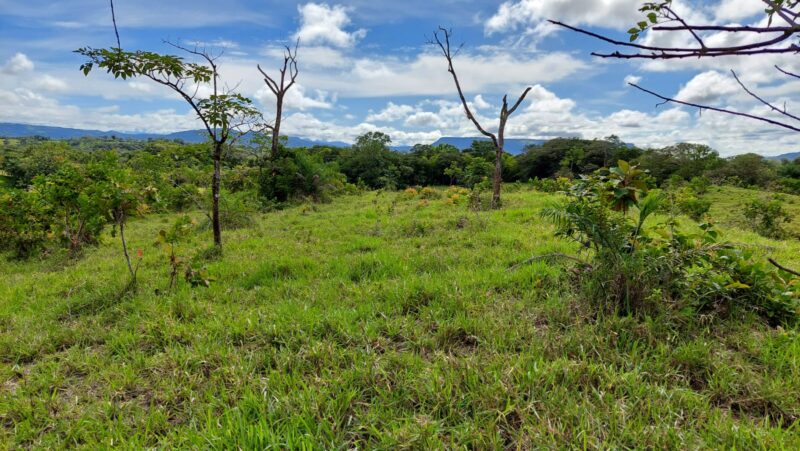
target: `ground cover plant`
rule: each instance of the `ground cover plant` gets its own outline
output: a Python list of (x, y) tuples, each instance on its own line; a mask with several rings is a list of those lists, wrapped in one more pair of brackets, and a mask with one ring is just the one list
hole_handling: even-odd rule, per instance
[[(501, 210), (470, 210), (466, 191), (451, 189), (367, 192), (338, 197), (326, 204), (305, 204), (257, 216), (253, 225), (229, 231), (226, 253), (210, 258), (205, 255), (210, 230), (195, 227), (180, 240), (180, 257), (189, 267), (204, 268), (216, 280), (197, 286), (179, 275), (170, 291), (171, 270), (162, 248), (154, 247), (155, 237), (175, 224), (174, 214), (157, 214), (128, 220), (128, 247), (141, 253), (137, 291), (123, 291), (128, 282), (117, 239), (107, 232), (79, 258), (0, 259), (0, 391), (0, 439), (6, 448), (72, 447), (299, 448), (575, 447), (788, 448), (800, 447), (800, 338), (795, 327), (772, 327), (757, 312), (741, 309), (734, 315), (686, 315), (667, 309), (640, 316), (597, 310), (574, 287), (568, 262), (539, 261), (518, 265), (534, 254), (578, 254), (582, 246), (553, 236), (555, 229), (539, 212), (563, 197), (522, 187), (508, 190)], [(747, 245), (758, 259), (771, 256), (789, 266), (800, 267), (800, 245), (796, 240), (776, 241), (719, 221), (727, 240)], [(686, 228), (699, 232), (697, 224), (683, 217)], [(189, 217), (200, 223), (205, 215), (194, 211)]]

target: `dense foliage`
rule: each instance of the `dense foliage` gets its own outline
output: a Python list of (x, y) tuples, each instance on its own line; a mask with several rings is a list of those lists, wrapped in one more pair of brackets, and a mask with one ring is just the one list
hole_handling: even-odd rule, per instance
[(673, 216), (661, 224), (647, 226), (648, 218), (659, 210), (664, 194), (649, 190), (647, 174), (637, 167), (619, 160), (619, 166), (582, 177), (567, 192), (567, 200), (543, 211), (556, 224), (558, 234), (582, 244), (590, 253), (588, 262), (583, 263), (577, 278), (587, 300), (600, 304), (601, 308), (627, 314), (646, 312), (651, 313), (667, 307), (680, 311), (702, 313), (712, 311), (728, 314), (738, 308), (750, 309), (762, 315), (773, 324), (795, 324), (800, 314), (800, 288), (798, 280), (754, 260), (751, 253), (720, 240), (720, 235), (712, 223), (702, 223), (698, 234), (681, 231)]
[[(21, 257), (57, 245), (77, 254), (84, 245), (96, 243), (96, 237), (109, 223), (119, 228), (120, 217), (134, 216), (145, 211), (162, 212), (209, 211), (211, 203), (211, 185), (207, 175), (215, 165), (208, 144), (186, 144), (179, 141), (124, 141), (114, 138), (55, 141), (39, 138), (4, 140), (0, 162), (4, 185), (2, 224), (3, 246)], [(255, 213), (304, 201), (327, 202), (335, 195), (363, 189), (404, 189), (410, 187), (453, 185), (482, 191), (493, 172), (494, 150), (490, 142), (476, 141), (466, 150), (447, 145), (416, 145), (407, 152), (391, 150), (391, 137), (379, 132), (370, 132), (359, 137), (351, 148), (323, 147), (291, 149), (282, 144), (274, 152), (270, 134), (257, 134), (235, 146), (226, 146), (222, 170), (221, 227), (228, 230), (249, 225)], [(773, 162), (751, 153), (724, 159), (706, 145), (680, 144), (660, 149), (640, 150), (612, 136), (602, 140), (559, 138), (528, 148), (518, 156), (504, 155), (504, 178), (505, 182), (524, 182), (547, 193), (565, 190), (570, 184), (569, 180), (595, 171), (617, 160), (631, 161), (650, 174), (653, 184), (662, 187), (672, 208), (700, 222), (709, 211), (711, 202), (703, 196), (714, 183), (790, 192), (800, 188), (800, 162)], [(791, 236), (781, 226), (780, 200), (742, 210), (742, 220), (764, 236), (785, 237)], [(122, 203), (134, 206), (119, 217), (108, 204), (121, 200), (104, 198), (110, 186), (129, 197)]]

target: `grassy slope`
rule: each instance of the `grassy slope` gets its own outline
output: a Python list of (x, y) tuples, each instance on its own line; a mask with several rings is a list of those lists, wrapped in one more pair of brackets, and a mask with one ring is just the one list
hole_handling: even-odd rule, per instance
[[(729, 227), (746, 228), (747, 224), (740, 212), (748, 202), (758, 198), (769, 200), (773, 195), (764, 192), (726, 186), (724, 187), (711, 187), (706, 197), (713, 202), (710, 214), (722, 224)], [(800, 196), (784, 194), (779, 194), (784, 200), (784, 208), (794, 217), (793, 221), (786, 225), (786, 230), (800, 238)]]
[[(551, 229), (536, 216), (549, 195), (521, 192), (507, 195), (505, 209), (479, 217), (437, 199), (422, 207), (418, 200), (399, 200), (394, 192), (341, 198), (328, 205), (296, 208), (264, 216), (254, 228), (226, 233), (226, 256), (207, 265), (219, 280), (208, 289), (191, 289), (182, 284), (176, 294), (155, 294), (167, 284), (167, 265), (150, 243), (169, 218), (152, 217), (130, 225), (132, 247), (144, 248), (140, 292), (132, 298), (114, 299), (127, 278), (116, 241), (110, 240), (78, 262), (0, 262), (0, 447), (105, 446), (221, 447), (262, 448), (270, 444), (291, 447), (345, 448), (555, 446), (608, 447), (800, 447), (800, 423), (785, 420), (800, 418), (800, 339), (795, 332), (774, 331), (743, 317), (688, 330), (657, 320), (594, 316), (568, 295), (561, 269), (538, 263), (510, 273), (507, 266), (532, 254), (574, 250), (551, 237)], [(730, 238), (774, 246), (781, 260), (800, 267), (800, 245), (796, 242), (776, 243), (736, 231)], [(183, 253), (193, 255), (210, 240), (206, 235), (194, 237)]]

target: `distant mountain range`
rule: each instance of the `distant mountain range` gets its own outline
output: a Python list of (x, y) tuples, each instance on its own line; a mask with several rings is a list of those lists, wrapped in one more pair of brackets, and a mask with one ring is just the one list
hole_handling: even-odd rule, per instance
[[(525, 147), (529, 145), (543, 145), (547, 140), (527, 139), (520, 139), (506, 138), (504, 142), (504, 150), (507, 152), (515, 155), (523, 152)], [(489, 141), (489, 139), (485, 137), (442, 137), (436, 141), (433, 145), (448, 144), (452, 145), (459, 149), (465, 149), (470, 147), (473, 141)]]
[[(114, 137), (127, 140), (146, 140), (150, 139), (179, 140), (188, 143), (198, 143), (203, 142), (207, 139), (204, 130), (196, 130), (184, 131), (167, 134), (145, 133), (130, 133), (126, 132), (91, 130), (11, 123), (0, 123), (0, 137), (14, 138), (39, 136), (51, 139), (76, 139), (84, 137), (105, 138)], [(289, 148), (321, 146), (348, 147), (349, 143), (338, 141), (320, 141), (298, 137), (289, 137), (288, 144)], [(529, 145), (543, 145), (547, 140), (506, 138), (505, 143), (505, 151), (515, 155), (523, 152), (525, 147)], [(459, 149), (465, 149), (470, 147), (473, 141), (488, 141), (487, 137), (441, 137), (432, 145), (449, 144)], [(800, 158), (800, 152), (793, 152), (780, 155), (766, 157), (771, 160), (792, 160)], [(398, 151), (408, 151), (413, 147), (406, 145), (396, 145), (391, 148)]]
[(767, 158), (771, 160), (784, 160), (793, 161), (796, 159), (800, 158), (800, 152), (791, 152), (793, 153), (788, 153), (776, 156), (772, 156), (768, 157)]
[[(76, 139), (85, 137), (102, 138), (114, 137), (127, 140), (146, 140), (150, 139), (179, 140), (188, 143), (197, 143), (204, 142), (207, 138), (204, 130), (196, 130), (184, 131), (166, 134), (146, 133), (133, 133), (127, 132), (91, 130), (11, 123), (0, 123), (0, 137), (14, 138), (39, 136), (51, 139)], [(320, 141), (296, 137), (289, 137), (288, 147), (311, 147), (317, 145), (341, 147), (348, 147), (349, 143), (338, 141)], [(470, 147), (473, 141), (487, 141), (486, 137), (442, 137), (433, 144), (450, 144), (460, 149), (465, 149)], [(506, 151), (513, 154), (521, 153), (526, 145), (532, 144), (541, 145), (545, 140), (519, 139), (506, 139), (505, 144)], [(413, 147), (406, 145), (395, 145), (393, 149), (399, 151), (408, 151)]]
[[(52, 139), (76, 139), (85, 137), (102, 138), (114, 137), (127, 140), (146, 140), (150, 139), (171, 140), (181, 140), (187, 143), (200, 143), (207, 140), (207, 134), (202, 130), (196, 130), (184, 131), (167, 134), (143, 133), (132, 133), (113, 131), (88, 130), (46, 126), (9, 123), (0, 123), (0, 137), (14, 138), (40, 136)], [(289, 137), (288, 147), (310, 147), (318, 145), (345, 147), (350, 145), (346, 143), (334, 141), (318, 141), (295, 137)]]

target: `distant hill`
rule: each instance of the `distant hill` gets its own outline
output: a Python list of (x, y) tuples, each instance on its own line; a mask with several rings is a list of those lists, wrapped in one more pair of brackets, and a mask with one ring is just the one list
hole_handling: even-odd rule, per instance
[[(201, 130), (194, 130), (184, 131), (167, 134), (143, 133), (132, 133), (113, 131), (88, 130), (47, 126), (9, 123), (0, 123), (0, 137), (17, 138), (39, 136), (54, 139), (77, 139), (85, 137), (102, 138), (114, 137), (127, 140), (146, 140), (150, 139), (179, 140), (188, 143), (200, 143), (206, 140), (206, 133)], [(318, 141), (297, 137), (289, 137), (288, 147), (311, 147), (315, 145), (321, 145), (341, 147), (348, 147), (348, 143), (333, 141)]]
[(793, 153), (788, 153), (780, 155), (768, 157), (767, 158), (771, 160), (778, 160), (776, 161), (784, 160), (793, 161), (796, 159), (800, 158), (800, 152), (791, 152)]
[[(519, 154), (523, 152), (525, 147), (529, 145), (541, 145), (545, 143), (545, 140), (531, 139), (510, 139), (505, 139), (504, 150), (509, 153), (514, 154)], [(452, 145), (459, 149), (466, 149), (470, 147), (473, 141), (489, 141), (489, 139), (485, 137), (442, 137), (432, 145), (448, 144)]]

